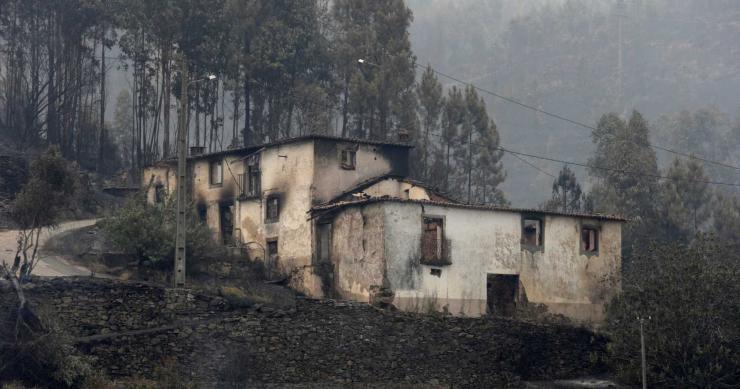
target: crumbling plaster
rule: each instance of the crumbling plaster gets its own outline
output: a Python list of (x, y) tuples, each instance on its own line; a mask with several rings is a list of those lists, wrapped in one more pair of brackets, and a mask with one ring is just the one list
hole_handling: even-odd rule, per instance
[[(620, 266), (621, 234), (620, 223), (562, 216), (543, 216), (545, 227), (545, 246), (543, 251), (522, 250), (520, 241), (521, 213), (470, 209), (413, 203), (384, 202), (371, 205), (383, 210), (382, 227), (364, 225), (364, 229), (383, 230), (382, 236), (353, 233), (347, 236), (362, 236), (366, 239), (382, 239), (386, 278), (382, 280), (368, 278), (363, 267), (357, 265), (351, 270), (343, 269), (338, 278), (355, 277), (338, 281), (340, 289), (350, 285), (354, 295), (359, 290), (365, 296), (373, 282), (391, 288), (395, 295), (394, 305), (409, 310), (434, 309), (460, 315), (478, 316), (486, 313), (486, 274), (519, 274), (523, 294), (529, 301), (547, 305), (552, 312), (561, 313), (578, 320), (600, 321), (604, 303), (619, 289), (618, 275)], [(441, 267), (427, 266), (419, 263), (422, 214), (444, 218), (444, 237), (449, 242), (451, 265)], [(580, 228), (583, 223), (600, 228), (600, 249), (598, 254), (582, 255), (580, 251)], [(343, 264), (356, 263), (346, 259), (357, 257), (357, 248), (334, 244), (332, 256), (346, 260)], [(338, 213), (336, 220), (340, 225), (361, 211), (355, 207)], [(442, 270), (439, 276), (430, 274), (433, 268)]]

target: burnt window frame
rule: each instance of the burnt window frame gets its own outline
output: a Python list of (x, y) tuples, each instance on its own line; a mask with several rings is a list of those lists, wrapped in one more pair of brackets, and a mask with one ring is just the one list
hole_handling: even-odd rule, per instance
[[(210, 187), (223, 187), (223, 179), (224, 161), (221, 159), (214, 159), (208, 161), (208, 178)], [(215, 183), (214, 178), (213, 169), (214, 165), (221, 165), (219, 170), (220, 174), (219, 181)]]
[[(582, 223), (580, 227), (578, 241), (579, 247), (579, 251), (581, 255), (592, 256), (598, 256), (600, 251), (600, 243), (601, 226), (596, 224), (586, 223)], [(591, 250), (586, 250), (584, 247), (584, 232), (588, 230), (595, 232), (595, 249)]]
[[(340, 160), (340, 165), (342, 169), (349, 170), (356, 170), (356, 163), (357, 147), (351, 146), (341, 147), (339, 158)], [(347, 158), (344, 157), (347, 156)]]
[[(243, 198), (259, 198), (261, 195), (261, 165), (259, 156), (254, 156), (244, 161), (243, 185), (242, 192)], [(252, 178), (255, 177), (254, 185), (252, 185)]]
[[(429, 266), (440, 267), (451, 265), (451, 262), (449, 254), (449, 245), (446, 236), (446, 219), (444, 215), (423, 214), (421, 218), (420, 255), (420, 264)], [(441, 233), (438, 233), (437, 242), (438, 253), (435, 258), (427, 258), (424, 251), (425, 239), (425, 234), (427, 231), (427, 220), (436, 220), (440, 221)]]
[[(545, 242), (546, 237), (545, 234), (546, 225), (545, 216), (541, 215), (533, 214), (524, 214), (521, 216), (520, 239), (520, 244), (522, 249), (532, 252), (544, 252)], [(539, 221), (539, 245), (535, 245), (527, 243), (525, 243), (525, 229), (527, 220), (535, 220)]]
[[(265, 223), (274, 223), (279, 222), (281, 210), (281, 197), (278, 195), (270, 195), (265, 197), (265, 202), (264, 206), (265, 212)], [(275, 217), (271, 217), (270, 212), (270, 201), (276, 201), (276, 206), (277, 208)]]

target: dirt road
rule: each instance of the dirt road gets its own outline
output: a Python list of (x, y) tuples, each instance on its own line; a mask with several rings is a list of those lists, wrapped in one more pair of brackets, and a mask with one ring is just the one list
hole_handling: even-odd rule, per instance
[[(39, 261), (33, 272), (34, 275), (45, 276), (69, 276), (90, 275), (90, 270), (83, 267), (71, 264), (62, 257), (58, 255), (52, 255), (42, 252)], [(17, 230), (5, 230), (0, 232), (0, 261), (12, 264), (17, 244)], [(92, 225), (96, 222), (96, 219), (87, 219), (85, 220), (73, 221), (62, 223), (54, 229), (45, 229), (41, 234), (39, 243), (42, 248), (47, 240), (54, 235), (67, 231)]]

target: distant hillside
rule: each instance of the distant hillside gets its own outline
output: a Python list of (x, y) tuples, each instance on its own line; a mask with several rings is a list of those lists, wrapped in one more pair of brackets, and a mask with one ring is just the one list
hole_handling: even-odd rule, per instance
[[(703, 1), (699, 0), (629, 0), (621, 10), (616, 1), (585, 1), (523, 2), (512, 0), (484, 1), (437, 0), (432, 2), (413, 0), (408, 2), (415, 16), (411, 29), (412, 44), (418, 60), (486, 87), (536, 106), (592, 125), (603, 112), (629, 113), (633, 108), (639, 110), (654, 124), (661, 115), (708, 107), (732, 118), (740, 105), (740, 21), (740, 2), (732, 0)], [(486, 100), (495, 115), (504, 146), (517, 150), (584, 162), (592, 151), (590, 135), (587, 130), (521, 109), (486, 95)], [(552, 179), (514, 159), (507, 159), (504, 164), (510, 173), (503, 187), (510, 198), (529, 205), (542, 201), (549, 193)], [(663, 129), (660, 139), (653, 131), (653, 141), (659, 144), (705, 155), (707, 149), (679, 143)], [(619, 71), (619, 14), (622, 22), (622, 72)], [(555, 173), (560, 168), (555, 164), (533, 160), (537, 165)], [(585, 172), (578, 170), (578, 175), (585, 178)]]

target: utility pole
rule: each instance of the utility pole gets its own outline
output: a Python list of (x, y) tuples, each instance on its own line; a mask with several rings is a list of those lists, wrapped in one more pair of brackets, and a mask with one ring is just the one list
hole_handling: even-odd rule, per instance
[(178, 160), (177, 175), (177, 179), (176, 234), (174, 288), (185, 287), (186, 275), (186, 222), (187, 196), (186, 192), (187, 184), (187, 138), (188, 134), (187, 123), (189, 77), (187, 64), (183, 53), (180, 53), (180, 59), (181, 80), (180, 99), (181, 106), (179, 116), (179, 127), (177, 143), (177, 156)]
[(644, 328), (644, 318), (638, 316), (638, 320), (640, 325), (640, 330), (641, 352), (641, 359), (642, 381), (642, 388), (647, 389), (646, 368), (646, 353), (645, 349)]

